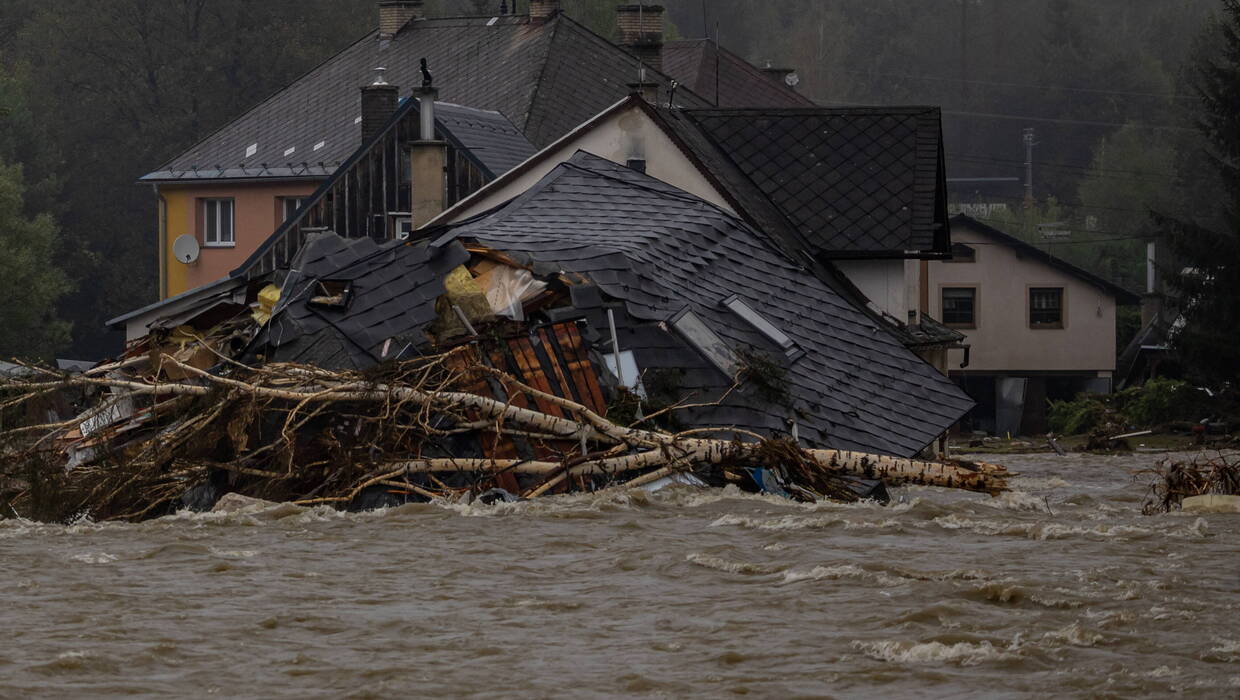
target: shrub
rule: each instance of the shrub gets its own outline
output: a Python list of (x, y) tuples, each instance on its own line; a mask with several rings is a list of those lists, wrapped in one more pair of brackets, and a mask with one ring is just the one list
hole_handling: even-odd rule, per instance
[(1194, 399), (1200, 394), (1185, 382), (1162, 378), (1154, 378), (1142, 386), (1127, 390), (1123, 394), (1132, 393), (1125, 405), (1123, 412), (1126, 419), (1134, 425), (1151, 428), (1155, 426), (1178, 420), (1196, 420), (1202, 417), (1199, 402)]

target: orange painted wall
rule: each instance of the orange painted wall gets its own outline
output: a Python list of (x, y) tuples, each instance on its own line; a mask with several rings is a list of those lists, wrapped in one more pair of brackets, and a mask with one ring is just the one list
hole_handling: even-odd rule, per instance
[[(189, 186), (164, 185), (159, 188), (166, 205), (166, 230), (162, 231), (164, 259), (159, 262), (164, 266), (166, 287), (163, 291), (164, 299), (222, 278), (243, 262), (279, 227), (282, 197), (306, 197), (321, 184), (316, 181), (290, 181), (269, 183), (236, 183), (207, 186), (196, 184)], [(236, 243), (233, 247), (202, 247), (199, 259), (195, 263), (185, 264), (172, 257), (172, 243), (181, 235), (194, 235), (202, 245), (199, 199), (232, 198), (234, 202)]]

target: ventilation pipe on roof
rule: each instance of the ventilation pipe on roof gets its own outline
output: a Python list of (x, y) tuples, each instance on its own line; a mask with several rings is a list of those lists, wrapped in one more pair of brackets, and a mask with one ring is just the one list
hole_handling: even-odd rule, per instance
[(561, 12), (561, 0), (529, 0), (529, 14), (531, 21), (538, 22), (544, 22), (552, 18), (557, 14)]
[(390, 40), (396, 36), (406, 24), (415, 19), (421, 19), (424, 15), (424, 0), (380, 0), (378, 4), (379, 14), (379, 40)]
[(664, 7), (657, 5), (635, 4), (626, 4), (617, 6), (617, 18), (619, 33), (619, 45), (635, 55), (646, 65), (662, 73), (663, 65), (662, 55), (664, 46)]
[(361, 126), (363, 143), (367, 142), (374, 136), (379, 133), (395, 112), (398, 104), (398, 87), (387, 83), (383, 76), (384, 68), (376, 68), (378, 75), (373, 83), (361, 88), (362, 96), (362, 119)]

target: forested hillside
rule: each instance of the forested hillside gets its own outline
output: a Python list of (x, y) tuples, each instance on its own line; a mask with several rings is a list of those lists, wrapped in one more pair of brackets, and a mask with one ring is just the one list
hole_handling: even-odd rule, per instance
[[(756, 62), (796, 67), (802, 91), (824, 105), (918, 103), (944, 107), (950, 178), (1024, 177), (1023, 129), (1035, 128), (1034, 209), (1023, 208), (1020, 182), (987, 195), (1012, 207), (988, 221), (1038, 241), (1036, 223), (1053, 222), (1072, 233), (1053, 250), (1130, 287), (1139, 287), (1149, 209), (1208, 218), (1214, 212), (1215, 179), (1201, 163), (1194, 93), (1185, 77), (1186, 61), (1210, 44), (1200, 38), (1219, 0), (1148, 2), (1114, 0), (664, 0), (676, 36), (718, 36), (724, 45)], [(115, 349), (117, 340), (102, 333), (104, 319), (155, 298), (155, 197), (135, 180), (369, 30), (376, 22), (375, 0), (57, 0), (4, 0), (0, 9), (0, 163), (24, 166), (6, 173), (23, 179), (25, 221), (49, 214), (59, 225), (55, 259), (75, 286), (71, 292), (43, 295), (73, 325), (71, 353), (91, 357)], [(565, 0), (566, 10), (603, 34), (611, 34), (614, 0)], [(438, 0), (427, 3), (433, 13), (487, 13), (497, 11), (501, 0)]]

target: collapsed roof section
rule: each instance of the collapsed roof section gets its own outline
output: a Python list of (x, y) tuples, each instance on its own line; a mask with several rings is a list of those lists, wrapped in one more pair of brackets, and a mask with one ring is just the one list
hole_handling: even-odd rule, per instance
[[(962, 392), (824, 283), (782, 257), (762, 235), (732, 215), (664, 183), (583, 152), (559, 166), (534, 187), (499, 210), (455, 227), (435, 241), (435, 246), (467, 240), (586, 278), (609, 298), (623, 302), (627, 318), (619, 346), (632, 351), (638, 368), (689, 368), (685, 381), (704, 396), (724, 392), (729, 381), (712, 338), (718, 338), (733, 353), (755, 352), (774, 361), (787, 376), (787, 405), (740, 395), (694, 413), (694, 424), (733, 425), (759, 431), (786, 430), (792, 421), (809, 444), (911, 456), (951, 426), (973, 404)], [(726, 303), (736, 298), (795, 345), (794, 353)]]

